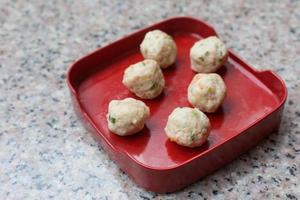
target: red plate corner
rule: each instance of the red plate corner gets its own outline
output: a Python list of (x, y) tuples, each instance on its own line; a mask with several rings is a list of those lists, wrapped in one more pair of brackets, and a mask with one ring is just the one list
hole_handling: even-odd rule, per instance
[[(278, 127), (280, 123), (281, 115), (287, 95), (287, 91), (284, 82), (275, 74), (271, 71), (258, 72), (243, 61), (234, 53), (230, 50), (228, 62), (218, 72), (223, 78), (227, 86), (228, 93), (222, 106), (216, 113), (208, 115), (212, 125), (212, 130), (207, 143), (201, 147), (193, 149), (182, 147), (169, 141), (164, 132), (164, 128), (168, 116), (175, 107), (190, 106), (187, 100), (187, 87), (195, 73), (190, 69), (189, 50), (196, 40), (217, 34), (213, 28), (201, 20), (188, 17), (176, 17), (158, 23), (127, 36), (82, 58), (73, 64), (68, 72), (67, 81), (74, 101), (75, 109), (81, 118), (93, 133), (113, 160), (139, 185), (155, 192), (171, 192), (184, 187), (219, 168), (252, 147)], [(108, 104), (112, 99), (122, 99), (126, 97), (133, 97), (139, 99), (129, 92), (122, 84), (121, 80), (126, 67), (143, 59), (139, 51), (139, 46), (146, 32), (155, 29), (160, 29), (173, 36), (178, 48), (178, 54), (176, 62), (173, 66), (163, 70), (166, 82), (164, 93), (154, 100), (142, 100), (151, 108), (151, 116), (142, 132), (136, 135), (127, 137), (120, 137), (110, 133), (107, 127), (106, 115)]]

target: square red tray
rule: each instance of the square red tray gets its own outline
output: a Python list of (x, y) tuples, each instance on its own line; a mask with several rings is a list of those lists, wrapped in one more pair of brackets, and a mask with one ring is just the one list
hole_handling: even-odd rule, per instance
[[(218, 72), (223, 78), (227, 86), (228, 93), (222, 106), (216, 113), (208, 115), (212, 125), (212, 130), (207, 143), (201, 147), (193, 149), (182, 147), (168, 140), (164, 132), (164, 128), (168, 116), (175, 107), (190, 106), (187, 100), (187, 87), (195, 73), (190, 68), (189, 50), (196, 40), (217, 34), (213, 28), (203, 21), (187, 17), (176, 17), (158, 23), (127, 36), (82, 58), (73, 64), (68, 73), (67, 80), (74, 101), (75, 109), (81, 118), (99, 141), (112, 159), (139, 185), (155, 192), (171, 192), (184, 187), (219, 168), (232, 160), (255, 145), (279, 126), (284, 103), (287, 95), (287, 91), (284, 82), (275, 74), (271, 71), (257, 71), (239, 58), (236, 54), (230, 51), (228, 62)], [(164, 93), (154, 100), (142, 100), (151, 108), (151, 116), (142, 132), (134, 136), (122, 137), (110, 133), (107, 127), (106, 115), (108, 104), (112, 99), (122, 99), (126, 97), (138, 98), (129, 92), (121, 82), (124, 70), (128, 66), (143, 59), (138, 48), (146, 32), (154, 29), (160, 29), (173, 36), (177, 44), (178, 52), (176, 63), (167, 69), (163, 70), (166, 82)]]

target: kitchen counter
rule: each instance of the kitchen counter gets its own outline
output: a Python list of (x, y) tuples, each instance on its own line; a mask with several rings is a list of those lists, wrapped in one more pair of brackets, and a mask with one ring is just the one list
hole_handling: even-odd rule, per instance
[[(293, 0), (259, 1), (224, 0), (214, 1), (132, 1), (113, 0), (109, 1), (74, 1), (68, 0), (46, 1), (19, 1), (1, 0), (0, 5), (0, 184), (0, 199), (141, 199), (145, 200), (152, 199), (300, 199), (300, 66), (300, 1)], [(225, 41), (226, 45), (258, 69), (271, 69), (278, 73), (286, 82), (289, 93), (284, 112), (280, 129), (250, 151), (216, 172), (179, 192), (167, 194), (157, 194), (138, 187), (110, 160), (105, 152), (78, 120), (73, 110), (66, 82), (66, 73), (71, 63), (86, 54), (140, 28), (169, 17), (179, 15), (187, 15), (203, 19), (213, 25), (221, 38)]]

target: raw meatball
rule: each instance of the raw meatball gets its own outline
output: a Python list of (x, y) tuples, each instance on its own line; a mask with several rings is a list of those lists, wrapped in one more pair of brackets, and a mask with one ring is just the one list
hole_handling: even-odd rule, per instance
[(171, 65), (175, 62), (177, 52), (177, 48), (175, 43), (171, 36), (159, 30), (155, 30), (148, 32), (145, 36), (140, 46), (140, 49), (143, 56), (147, 59), (152, 59), (157, 61), (161, 68), (165, 68)]
[(228, 54), (227, 50), (224, 44), (220, 39), (215, 36), (212, 36), (207, 38), (199, 41), (194, 44), (190, 51), (191, 67), (194, 71), (204, 73), (209, 73), (217, 71), (227, 60)]
[(153, 60), (147, 59), (145, 60), (137, 63), (130, 66), (125, 70), (123, 78), (123, 83), (128, 89), (139, 97), (145, 99), (152, 99), (160, 95), (164, 88), (165, 84), (165, 82), (163, 74), (157, 62)]
[(114, 133), (121, 136), (131, 135), (136, 133), (142, 130), (144, 126), (146, 120), (149, 118), (150, 112), (149, 108), (141, 101), (131, 98), (126, 98), (122, 100), (113, 100), (109, 103), (107, 116), (108, 126), (109, 130)]
[(217, 109), (222, 103), (225, 97), (226, 93), (226, 86), (224, 82), (221, 77), (217, 74), (213, 73), (207, 74), (198, 73), (200, 74), (195, 75), (188, 88), (188, 101), (195, 107), (196, 107), (205, 112), (215, 112)]
[(169, 116), (166, 127), (165, 126), (165, 131), (167, 135), (170, 140), (175, 142), (180, 145), (190, 147), (195, 147), (200, 146), (207, 140), (210, 130), (210, 124), (209, 120), (206, 115), (196, 108), (182, 107), (184, 108), (178, 108), (174, 109), (172, 113)]

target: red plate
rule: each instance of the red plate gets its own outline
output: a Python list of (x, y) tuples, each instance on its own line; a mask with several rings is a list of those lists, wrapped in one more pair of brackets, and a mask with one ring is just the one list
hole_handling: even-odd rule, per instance
[[(190, 184), (228, 163), (239, 155), (252, 147), (278, 127), (287, 93), (284, 82), (275, 74), (271, 71), (256, 71), (230, 50), (228, 62), (217, 72), (223, 77), (227, 87), (228, 93), (222, 106), (216, 113), (208, 115), (212, 125), (212, 130), (207, 143), (201, 147), (193, 149), (182, 147), (168, 140), (165, 134), (164, 129), (168, 116), (175, 107), (190, 106), (187, 100), (187, 87), (195, 73), (190, 69), (189, 50), (196, 40), (217, 34), (213, 28), (202, 21), (188, 17), (175, 17), (161, 22), (127, 36), (80, 59), (71, 66), (67, 78), (77, 112), (90, 128), (110, 156), (119, 166), (124, 171), (139, 185), (155, 192), (169, 192), (177, 190)], [(107, 127), (106, 115), (109, 102), (114, 99), (122, 99), (126, 97), (138, 98), (129, 92), (121, 82), (124, 71), (126, 67), (143, 59), (139, 50), (139, 46), (146, 32), (155, 29), (160, 29), (173, 36), (178, 48), (178, 55), (175, 65), (163, 70), (166, 82), (164, 93), (154, 100), (142, 100), (151, 108), (151, 116), (142, 132), (136, 135), (127, 137), (120, 137), (110, 133)]]

